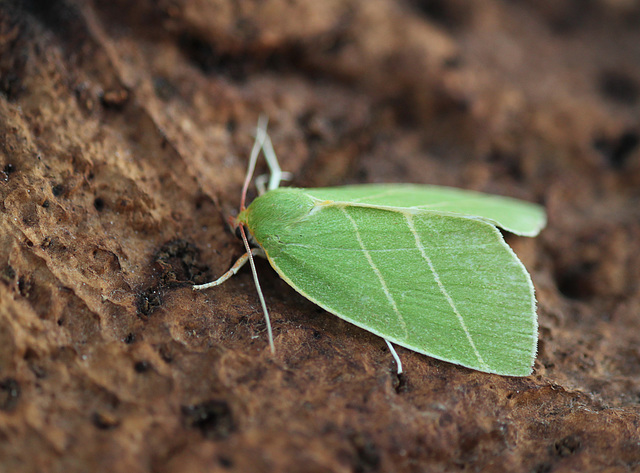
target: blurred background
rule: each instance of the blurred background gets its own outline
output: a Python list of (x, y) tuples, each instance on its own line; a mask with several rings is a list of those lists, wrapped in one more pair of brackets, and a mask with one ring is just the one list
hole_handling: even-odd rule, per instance
[[(3, 0), (0, 9), (0, 471), (306, 471), (632, 471), (640, 467), (640, 19), (640, 2), (632, 0), (549, 1), (373, 0), (170, 0), (144, 1)], [(549, 225), (538, 239), (506, 237), (531, 273), (537, 291), (540, 332), (539, 355), (531, 377), (509, 378), (475, 372), (399, 348), (407, 372), (400, 378), (382, 340), (333, 317), (300, 296), (261, 261), (258, 265), (274, 328), (277, 356), (270, 356), (261, 308), (248, 270), (210, 292), (194, 294), (189, 287), (221, 275), (244, 251), (225, 223), (238, 209), (241, 186), (259, 115), (269, 116), (269, 132), (283, 169), (294, 174), (290, 185), (311, 187), (370, 182), (409, 182), (463, 187), (538, 202), (548, 209)]]

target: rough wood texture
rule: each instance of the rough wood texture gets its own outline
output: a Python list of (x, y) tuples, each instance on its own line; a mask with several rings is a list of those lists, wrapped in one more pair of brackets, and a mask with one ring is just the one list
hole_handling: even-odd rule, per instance
[[(638, 471), (640, 464), (640, 4), (631, 0), (484, 2), (361, 0), (285, 1), (180, 0), (140, 1), (0, 1), (0, 471), (67, 472), (79, 471), (235, 472)], [(275, 330), (277, 357), (269, 354), (262, 316), (250, 276), (246, 271), (216, 290), (194, 295), (189, 286), (221, 274), (243, 250), (224, 225), (224, 215), (234, 212), (258, 114), (270, 116), (270, 132), (284, 169), (295, 173), (295, 185), (318, 186), (360, 182), (400, 181), (454, 185), (545, 203), (551, 224), (539, 239), (508, 238), (533, 274), (539, 297), (540, 351), (533, 376), (520, 379), (481, 374), (400, 349), (407, 375), (399, 380), (383, 341), (336, 319), (297, 295), (262, 262), (259, 267)]]

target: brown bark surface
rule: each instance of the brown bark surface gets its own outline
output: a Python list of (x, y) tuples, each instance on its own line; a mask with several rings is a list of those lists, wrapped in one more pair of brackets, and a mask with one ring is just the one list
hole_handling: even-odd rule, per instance
[[(0, 0), (0, 472), (206, 472), (639, 471), (640, 455), (640, 3), (632, 0), (555, 1), (369, 0), (284, 1), (182, 0), (136, 1)], [(262, 112), (270, 118), (270, 133), (283, 169), (294, 173), (294, 186), (320, 186), (370, 182), (410, 182), (452, 185), (544, 203), (549, 213), (549, 226), (538, 239), (507, 237), (531, 272), (539, 299), (540, 343), (534, 374), (522, 379), (480, 373), (399, 349), (407, 374), (400, 379), (383, 341), (317, 308), (293, 291), (263, 262), (257, 263), (275, 331), (276, 357), (269, 353), (263, 318), (250, 274), (247, 270), (217, 289), (194, 294), (189, 285), (218, 277), (243, 251), (224, 221), (236, 210), (255, 123)]]

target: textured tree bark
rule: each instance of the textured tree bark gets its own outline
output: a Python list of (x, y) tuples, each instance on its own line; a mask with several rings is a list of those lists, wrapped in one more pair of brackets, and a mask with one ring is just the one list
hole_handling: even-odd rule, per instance
[[(640, 468), (640, 12), (638, 3), (601, 0), (581, 4), (569, 1), (499, 2), (352, 0), (254, 2), (171, 0), (133, 2), (5, 0), (0, 6), (0, 471), (85, 471), (308, 471), (631, 471)], [(270, 117), (270, 133), (283, 168), (293, 173), (295, 186), (319, 186), (369, 182), (416, 182), (458, 186), (541, 202), (548, 208), (550, 224), (539, 239), (507, 237), (533, 275), (539, 300), (540, 346), (534, 374), (524, 379), (482, 374), (400, 349), (406, 375), (399, 378), (383, 341), (332, 316), (300, 297), (263, 262), (258, 264), (275, 331), (276, 356), (270, 354), (259, 304), (249, 273), (243, 271), (220, 288), (196, 294), (189, 287), (221, 275), (243, 250), (224, 220), (235, 211), (255, 123), (262, 112)]]

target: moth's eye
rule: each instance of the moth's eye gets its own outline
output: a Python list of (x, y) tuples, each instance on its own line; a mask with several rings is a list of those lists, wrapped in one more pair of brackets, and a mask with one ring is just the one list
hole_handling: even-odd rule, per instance
[(235, 235), (238, 239), (242, 240), (242, 235), (241, 230), (239, 224), (235, 229)]

